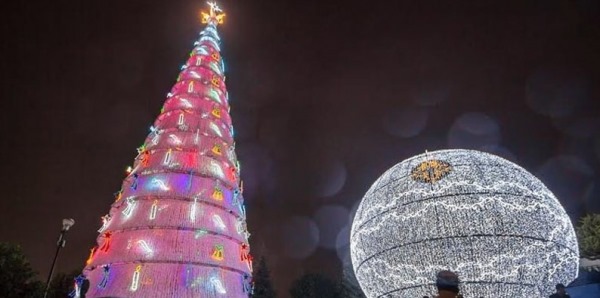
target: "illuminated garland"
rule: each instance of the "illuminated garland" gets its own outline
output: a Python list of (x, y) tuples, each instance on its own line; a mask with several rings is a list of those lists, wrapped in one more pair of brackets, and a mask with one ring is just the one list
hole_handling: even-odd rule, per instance
[(384, 173), (367, 192), (356, 213), (351, 232), (351, 252), (353, 266), (363, 291), (370, 297), (420, 297), (434, 294), (434, 278), (437, 271), (449, 269), (457, 272), (462, 282), (461, 289), (465, 297), (541, 297), (550, 295), (557, 283), (567, 284), (578, 276), (578, 247), (571, 221), (556, 198), (539, 180), (522, 168), (506, 160), (489, 154), (466, 150), (446, 150), (426, 153), (401, 162)]

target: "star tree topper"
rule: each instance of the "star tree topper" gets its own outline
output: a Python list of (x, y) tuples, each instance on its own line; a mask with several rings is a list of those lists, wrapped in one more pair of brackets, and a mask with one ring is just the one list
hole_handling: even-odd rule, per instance
[(217, 2), (207, 2), (210, 7), (210, 9), (209, 13), (203, 12), (201, 12), (202, 22), (203, 24), (207, 24), (211, 22), (215, 22), (217, 24), (222, 24), (224, 21), (225, 14), (221, 8), (215, 3)]

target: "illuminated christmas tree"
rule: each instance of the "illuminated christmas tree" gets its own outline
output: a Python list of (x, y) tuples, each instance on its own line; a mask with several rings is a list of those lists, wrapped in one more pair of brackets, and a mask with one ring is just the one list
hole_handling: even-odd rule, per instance
[(84, 273), (91, 283), (86, 297), (248, 297), (251, 292), (252, 261), (249, 250), (239, 166), (236, 156), (222, 59), (220, 53), (217, 25), (222, 23), (225, 16), (216, 4), (210, 3), (210, 11), (202, 14), (202, 22), (206, 25), (170, 93), (144, 144), (138, 150), (138, 154), (108, 214), (103, 217), (96, 248), (92, 249)]

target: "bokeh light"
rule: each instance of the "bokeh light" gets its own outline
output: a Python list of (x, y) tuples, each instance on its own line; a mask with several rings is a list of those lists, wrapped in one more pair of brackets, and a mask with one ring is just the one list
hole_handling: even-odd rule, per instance
[(589, 98), (589, 87), (587, 81), (576, 74), (565, 70), (560, 71), (552, 69), (540, 69), (534, 73), (528, 78), (526, 92), (527, 103), (531, 109), (540, 114), (554, 118), (562, 118), (573, 115)]
[(348, 222), (349, 212), (345, 207), (337, 205), (327, 205), (318, 209), (315, 214), (314, 218), (319, 228), (320, 236), (320, 245), (325, 248), (331, 249), (335, 249), (336, 245), (336, 238), (339, 232)]
[(341, 229), (338, 234), (335, 241), (336, 253), (339, 260), (343, 263), (349, 261), (350, 247), (350, 223)]
[(421, 81), (421, 85), (412, 94), (411, 100), (416, 103), (422, 106), (434, 106), (439, 104), (447, 100), (449, 96), (450, 92), (450, 87), (448, 84), (434, 80), (428, 79)]
[(488, 146), (497, 146), (501, 139), (500, 132), (500, 128), (497, 122), (486, 114), (475, 112), (469, 112), (471, 113), (466, 113), (457, 118), (451, 127), (448, 134), (448, 145), (452, 148), (479, 149)]
[(385, 131), (389, 134), (393, 136), (405, 138), (413, 137), (418, 135), (426, 128), (428, 117), (428, 112), (426, 108), (416, 107), (409, 107), (411, 108), (393, 109), (388, 110), (382, 119), (382, 124)]
[(600, 119), (593, 117), (570, 117), (568, 118), (561, 118), (553, 119), (553, 123), (556, 128), (564, 134), (571, 137), (580, 138), (587, 138), (591, 137), (600, 130)]
[(331, 157), (324, 156), (322, 157), (317, 157), (312, 160), (308, 166), (311, 170), (311, 175), (306, 178), (309, 185), (309, 189), (314, 196), (321, 197), (331, 197), (338, 193), (344, 186), (346, 181), (347, 173), (345, 165), (339, 160)]
[(281, 237), (284, 248), (285, 255), (291, 258), (299, 259), (303, 259), (308, 257), (314, 253), (319, 243), (320, 233), (317, 224), (308, 217), (293, 216), (283, 224), (281, 232)]
[[(240, 142), (236, 149), (239, 153), (238, 158), (241, 162), (241, 173), (244, 183), (244, 189), (246, 194), (269, 193), (274, 190), (278, 182), (278, 176), (276, 173), (276, 164), (273, 159), (265, 148), (259, 144), (254, 142)], [(257, 197), (255, 198), (266, 199), (269, 198)]]
[(577, 215), (581, 211), (573, 209), (581, 206), (581, 202), (584, 196), (586, 188), (592, 182), (594, 171), (592, 167), (579, 157), (571, 155), (561, 155), (550, 158), (537, 170), (537, 175), (556, 195), (561, 201), (567, 210), (572, 215)]

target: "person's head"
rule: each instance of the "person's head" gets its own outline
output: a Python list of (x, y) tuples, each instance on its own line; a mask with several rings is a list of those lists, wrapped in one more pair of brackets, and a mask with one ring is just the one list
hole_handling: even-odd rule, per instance
[(459, 291), (459, 286), (460, 282), (457, 274), (448, 270), (444, 270), (437, 273), (436, 278), (436, 286), (439, 291), (446, 291), (451, 292), (457, 294)]
[(564, 285), (559, 283), (559, 284), (556, 285), (556, 292), (560, 294), (565, 294), (566, 290), (565, 292), (565, 287)]

